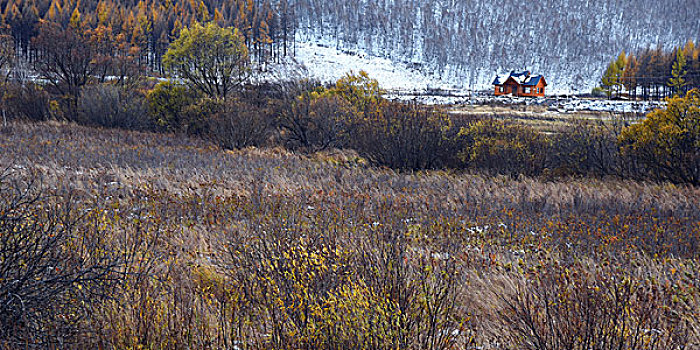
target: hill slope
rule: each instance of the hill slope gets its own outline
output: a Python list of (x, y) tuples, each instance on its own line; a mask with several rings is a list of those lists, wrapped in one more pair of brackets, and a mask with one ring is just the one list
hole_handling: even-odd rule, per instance
[(679, 0), (660, 1), (648, 0), (606, 0), (602, 1), (548, 0), (526, 3), (509, 0), (495, 2), (480, 0), (465, 1), (449, 0), (375, 0), (349, 1), (302, 0), (297, 2), (295, 13), (298, 22), (297, 41), (316, 43), (328, 43), (340, 50), (348, 50), (390, 59), (401, 68), (407, 66), (418, 68), (437, 79), (461, 88), (488, 88), (495, 71), (504, 72), (526, 68), (547, 76), (551, 87), (558, 91), (587, 90), (594, 86), (608, 62), (623, 50), (632, 51), (648, 47), (681, 45), (690, 39), (695, 40), (700, 29), (700, 21), (692, 14), (700, 12), (700, 2)]

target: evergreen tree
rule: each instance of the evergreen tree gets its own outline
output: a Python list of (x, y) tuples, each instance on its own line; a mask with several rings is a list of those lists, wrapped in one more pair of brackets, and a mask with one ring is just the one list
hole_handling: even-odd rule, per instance
[(613, 97), (615, 93), (619, 93), (622, 89), (622, 77), (624, 73), (625, 68), (627, 64), (627, 57), (624, 51), (618, 56), (618, 58), (610, 63), (605, 71), (601, 80), (601, 86), (606, 93), (609, 98)]
[(687, 71), (685, 70), (686, 66), (686, 58), (682, 48), (678, 48), (676, 52), (676, 58), (673, 64), (671, 73), (672, 77), (669, 80), (668, 84), (673, 90), (675, 95), (679, 95), (683, 92), (681, 91), (687, 84), (685, 78)]
[(618, 67), (615, 61), (612, 61), (608, 66), (605, 71), (601, 80), (601, 87), (606, 93), (608, 98), (612, 97), (613, 90), (615, 85), (617, 84), (616, 80), (618, 75)]

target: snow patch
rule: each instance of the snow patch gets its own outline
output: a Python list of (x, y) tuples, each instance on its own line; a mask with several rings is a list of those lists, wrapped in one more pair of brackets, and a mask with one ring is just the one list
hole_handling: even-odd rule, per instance
[(381, 88), (388, 90), (417, 91), (426, 91), (430, 89), (437, 89), (450, 88), (449, 84), (440, 80), (429, 77), (418, 70), (410, 68), (406, 65), (394, 62), (389, 59), (371, 56), (362, 51), (339, 50), (329, 45), (316, 43), (298, 42), (296, 48), (296, 60), (305, 66), (310, 78), (314, 78), (324, 82), (334, 82), (350, 72), (366, 71), (370, 77), (377, 80)]
[(400, 93), (387, 93), (384, 98), (396, 101), (405, 102), (415, 102), (427, 105), (483, 105), (490, 104), (513, 105), (538, 105), (547, 107), (548, 111), (559, 114), (564, 113), (573, 113), (581, 111), (610, 112), (615, 113), (634, 113), (645, 114), (656, 109), (665, 108), (667, 102), (661, 101), (619, 101), (570, 97), (566, 98), (560, 97), (534, 98), (503, 96), (496, 96), (480, 93), (474, 93), (455, 91), (445, 95)]
[[(424, 67), (419, 70), (420, 65), (410, 64), (410, 62), (401, 62), (387, 58), (370, 55), (362, 49), (354, 49), (338, 48), (336, 41), (325, 38), (312, 41), (300, 41), (295, 43), (295, 62), (304, 66), (308, 78), (315, 78), (325, 83), (334, 82), (350, 72), (366, 71), (370, 77), (376, 79), (384, 90), (407, 92), (423, 92), (434, 90), (458, 91), (459, 93), (466, 94), (471, 91), (490, 91), (493, 87), (492, 83), (495, 76), (494, 72), (477, 69), (465, 76), (448, 66), (443, 72), (426, 71)], [(579, 82), (578, 89), (573, 89), (559, 84), (555, 77), (545, 75), (549, 85), (546, 91), (550, 94), (570, 94), (588, 92), (596, 84)]]

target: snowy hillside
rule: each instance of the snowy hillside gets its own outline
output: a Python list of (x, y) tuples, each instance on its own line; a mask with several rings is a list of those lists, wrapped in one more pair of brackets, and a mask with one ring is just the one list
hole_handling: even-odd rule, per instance
[[(321, 41), (316, 43), (302, 42), (297, 42), (295, 61), (303, 65), (307, 76), (325, 83), (336, 81), (347, 73), (365, 71), (373, 78), (378, 80), (382, 89), (393, 91), (416, 92), (424, 92), (432, 89), (449, 90), (459, 94), (465, 94), (472, 91), (491, 90), (493, 76), (486, 74), (476, 81), (472, 83), (458, 76), (440, 77), (429, 71), (412, 67), (408, 64), (383, 57), (374, 56), (361, 49), (343, 50), (336, 49), (326, 42)], [(548, 91), (548, 95), (572, 93), (572, 90), (562, 86), (552, 86)], [(582, 85), (582, 90), (587, 92), (594, 87), (595, 81)]]
[(381, 88), (388, 90), (423, 91), (432, 88), (451, 88), (447, 83), (428, 76), (417, 69), (412, 69), (403, 64), (384, 58), (367, 55), (363, 50), (347, 51), (341, 51), (322, 43), (297, 43), (295, 59), (304, 65), (308, 71), (308, 75), (323, 82), (334, 82), (349, 72), (358, 72), (363, 69), (373, 78), (379, 81)]
[[(296, 0), (294, 4), (295, 35), (299, 44), (298, 59), (306, 64), (312, 72), (325, 76), (365, 67), (387, 87), (411, 88), (424, 85), (453, 86), (470, 89), (488, 89), (495, 74), (525, 69), (544, 75), (550, 85), (548, 92), (564, 92), (589, 91), (598, 81), (607, 63), (623, 50), (632, 51), (649, 47), (681, 45), (690, 39), (697, 40), (700, 26), (697, 16), (700, 11), (700, 2), (684, 0), (544, 0), (535, 2), (474, 0), (362, 0), (355, 1)], [(359, 54), (356, 60), (345, 56), (347, 52)], [(322, 62), (329, 63), (328, 67), (318, 68)], [(406, 73), (406, 78), (396, 78), (400, 74)]]

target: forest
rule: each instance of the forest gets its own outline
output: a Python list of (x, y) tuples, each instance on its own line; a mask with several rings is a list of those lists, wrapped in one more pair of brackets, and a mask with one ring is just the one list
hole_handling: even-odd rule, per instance
[(602, 75), (608, 60), (624, 49), (633, 52), (647, 48), (652, 49), (683, 45), (687, 39), (697, 40), (698, 23), (692, 14), (697, 5), (694, 1), (673, 0), (660, 2), (651, 0), (637, 1), (624, 0), (572, 1), (550, 0), (524, 3), (516, 1), (507, 1), (403, 0), (385, 1), (373, 0), (352, 2), (351, 1), (299, 1), (300, 36), (311, 41), (322, 39), (343, 49), (361, 49), (377, 55), (403, 61), (443, 77), (455, 76), (461, 86), (487, 86), (493, 79), (494, 73), (528, 69), (546, 76), (561, 89), (576, 90)]
[(134, 54), (142, 66), (161, 73), (160, 58), (181, 29), (197, 21), (215, 20), (219, 25), (237, 27), (244, 36), (253, 58), (258, 62), (273, 62), (294, 54), (294, 39), (332, 45), (342, 50), (362, 50), (371, 55), (386, 57), (469, 87), (489, 85), (494, 73), (527, 68), (544, 74), (561, 89), (580, 89), (581, 85), (593, 87), (597, 78), (602, 75), (608, 60), (624, 49), (630, 52), (670, 48), (683, 45), (687, 39), (698, 40), (698, 23), (692, 14), (693, 3), (681, 0), (665, 1), (538, 1), (524, 6), (518, 2), (503, 1), (497, 6), (488, 1), (408, 0), (381, 1), (269, 0), (170, 0), (166, 1), (52, 0), (1, 0), (0, 10), (7, 33), (13, 36), (16, 53), (30, 62), (40, 54), (40, 49), (32, 46), (31, 41), (38, 33), (40, 20), (44, 20), (68, 26), (72, 18), (80, 17), (86, 27), (113, 35), (135, 50)]
[(627, 97), (634, 99), (639, 98), (646, 100), (651, 98), (660, 99), (669, 97), (675, 94), (684, 94), (691, 89), (700, 87), (700, 47), (696, 47), (693, 41), (689, 40), (683, 47), (675, 47), (669, 51), (665, 51), (660, 48), (654, 49), (646, 49), (626, 55), (624, 51), (614, 60), (609, 64), (602, 77), (599, 92), (604, 92), (609, 97), (620, 97), (624, 92)]
[(31, 64), (43, 55), (42, 49), (32, 44), (32, 39), (38, 35), (43, 21), (64, 28), (79, 23), (82, 29), (91, 32), (93, 41), (100, 41), (102, 45), (110, 45), (106, 49), (115, 56), (119, 50), (127, 53), (142, 68), (157, 72), (161, 71), (161, 58), (168, 46), (181, 30), (195, 22), (215, 21), (222, 26), (239, 28), (254, 58), (259, 62), (267, 62), (289, 54), (289, 46), (293, 43), (295, 26), (286, 1), (255, 1), (251, 0), (195, 1), (89, 1), (57, 0), (45, 1), (25, 0), (17, 1), (11, 0), (0, 2), (6, 35), (11, 35), (17, 56)]

